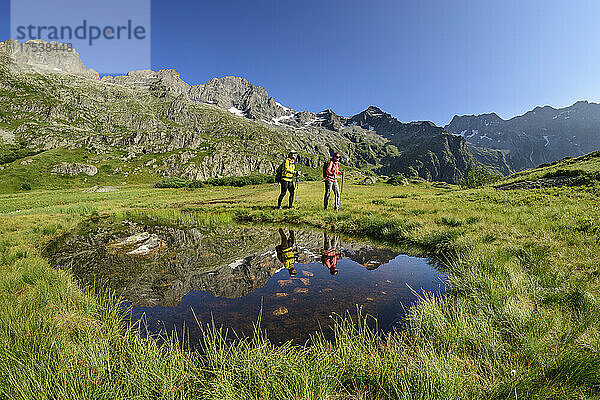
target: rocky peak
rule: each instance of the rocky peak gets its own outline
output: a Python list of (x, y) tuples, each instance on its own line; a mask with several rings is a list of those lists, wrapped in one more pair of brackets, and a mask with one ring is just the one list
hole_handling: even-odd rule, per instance
[(176, 97), (182, 95), (189, 98), (191, 87), (181, 79), (179, 73), (172, 69), (164, 69), (157, 72), (152, 70), (145, 70), (131, 71), (123, 76), (104, 76), (101, 82), (116, 84), (136, 86), (148, 89), (157, 97), (163, 97), (168, 94), (172, 95)]
[(261, 120), (271, 123), (277, 123), (285, 117), (293, 116), (295, 111), (278, 103), (270, 96), (264, 88), (252, 84), (244, 78), (231, 76), (211, 79), (208, 83), (191, 86), (181, 79), (179, 73), (171, 69), (165, 69), (157, 72), (150, 70), (133, 71), (124, 76), (106, 76), (102, 78), (103, 82), (116, 84), (131, 85), (146, 88), (159, 98), (168, 95), (176, 97), (181, 96), (189, 100), (214, 105), (227, 110), (236, 115), (255, 120)]
[(327, 129), (334, 131), (338, 131), (342, 129), (345, 118), (338, 115), (330, 109), (321, 112), (316, 115), (318, 120), (320, 120), (320, 125)]
[(423, 121), (407, 123), (402, 123), (390, 114), (383, 111), (379, 108), (374, 106), (370, 106), (364, 111), (354, 116), (349, 119), (349, 124), (358, 126), (372, 131), (376, 131), (379, 135), (383, 136), (393, 142), (397, 142), (409, 137), (416, 135), (435, 135), (443, 133), (443, 129), (428, 121)]
[[(24, 43), (20, 43), (12, 39), (0, 43), (0, 62), (4, 63), (8, 63), (10, 68), (14, 70), (30, 70), (39, 71), (80, 75), (95, 80), (99, 79), (99, 74), (92, 69), (87, 69), (82, 62), (78, 53), (74, 49), (70, 49), (64, 44), (56, 42), (46, 42), (42, 40), (31, 40)], [(44, 46), (44, 50), (40, 52), (41, 46)]]
[(483, 125), (488, 124), (498, 124), (505, 121), (495, 113), (486, 113), (488, 114), (472, 115), (454, 115), (451, 121), (445, 128), (451, 127), (453, 131), (463, 126)]
[(190, 99), (193, 100), (216, 105), (229, 110), (234, 114), (243, 115), (251, 119), (259, 120), (262, 119), (270, 122), (274, 119), (284, 116), (293, 115), (294, 111), (277, 103), (267, 92), (264, 88), (252, 84), (244, 78), (229, 76), (221, 78), (214, 78), (206, 84), (196, 85), (192, 87), (190, 94)]
[(377, 116), (385, 114), (381, 109), (375, 106), (371, 105), (364, 111), (367, 113), (372, 115)]

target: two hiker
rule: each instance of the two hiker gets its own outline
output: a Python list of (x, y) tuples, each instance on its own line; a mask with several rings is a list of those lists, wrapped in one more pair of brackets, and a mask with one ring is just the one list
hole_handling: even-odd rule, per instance
[[(296, 243), (295, 235), (293, 230), (289, 229), (289, 235), (286, 235), (284, 229), (280, 228), (278, 231), (282, 242), (275, 248), (278, 260), (280, 261), (287, 270), (290, 276), (294, 276), (297, 275), (294, 265), (297, 260), (297, 253), (294, 248)], [(328, 268), (331, 275), (337, 275), (338, 273), (337, 266), (338, 260), (342, 258), (342, 254), (339, 248), (339, 239), (337, 236), (329, 237), (325, 231), (324, 236), (323, 247), (321, 251), (321, 256), (320, 260), (323, 265)]]
[[(288, 200), (289, 208), (293, 208), (296, 192), (296, 187), (294, 183), (294, 178), (298, 177), (299, 173), (295, 167), (295, 163), (297, 156), (296, 151), (290, 151), (287, 157), (277, 170), (276, 175), (276, 182), (280, 182), (281, 190), (278, 200), (278, 208), (281, 209), (281, 204), (287, 192), (289, 192), (289, 198)], [(324, 207), (325, 211), (328, 207), (329, 200), (332, 190), (335, 195), (335, 211), (339, 211), (341, 194), (337, 179), (338, 175), (342, 175), (342, 184), (344, 173), (339, 170), (339, 164), (341, 157), (340, 153), (335, 152), (329, 162), (325, 163), (323, 167), (323, 180), (325, 184)]]

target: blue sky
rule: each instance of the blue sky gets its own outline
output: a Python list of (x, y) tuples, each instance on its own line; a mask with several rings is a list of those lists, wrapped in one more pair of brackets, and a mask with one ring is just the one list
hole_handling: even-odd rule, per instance
[[(565, 106), (582, 99), (600, 101), (600, 45), (598, 23), (600, 1), (487, 1), (475, 0), (455, 1), (347, 0), (189, 1), (152, 1), (152, 69), (175, 68), (189, 84), (204, 83), (212, 78), (230, 75), (242, 76), (266, 89), (278, 102), (299, 110), (320, 111), (328, 107), (343, 115), (353, 115), (374, 104), (403, 121), (429, 119), (440, 125), (448, 123), (454, 114), (475, 114), (494, 111), (504, 118), (520, 114), (538, 105)], [(9, 1), (0, 0), (0, 40), (9, 37)]]

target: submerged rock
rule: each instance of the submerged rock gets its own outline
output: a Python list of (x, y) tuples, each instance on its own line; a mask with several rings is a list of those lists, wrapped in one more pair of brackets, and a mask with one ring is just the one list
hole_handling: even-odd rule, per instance
[(153, 251), (158, 249), (162, 246), (162, 242), (160, 238), (155, 234), (153, 234), (147, 239), (137, 248), (131, 251), (127, 252), (128, 255), (146, 255)]
[(109, 247), (124, 247), (143, 242), (149, 239), (151, 235), (147, 232), (143, 232), (136, 234), (117, 241), (106, 246)]
[(288, 313), (288, 309), (285, 307), (282, 306), (273, 311), (273, 315), (278, 316), (284, 315)]

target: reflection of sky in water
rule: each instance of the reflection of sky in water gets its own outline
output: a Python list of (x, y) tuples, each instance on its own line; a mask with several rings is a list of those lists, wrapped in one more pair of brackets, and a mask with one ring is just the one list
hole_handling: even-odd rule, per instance
[(179, 330), (185, 324), (192, 345), (196, 343), (200, 332), (195, 319), (204, 324), (214, 321), (216, 325), (234, 329), (239, 336), (251, 334), (262, 307), (262, 328), (275, 343), (292, 339), (296, 342), (304, 342), (312, 332), (321, 329), (327, 337), (331, 334), (331, 313), (344, 314), (348, 311), (355, 315), (357, 305), (362, 306), (364, 313), (377, 317), (379, 326), (382, 330), (389, 330), (400, 325), (406, 307), (417, 299), (411, 288), (418, 293), (425, 291), (440, 294), (444, 289), (443, 275), (432, 267), (427, 259), (401, 255), (374, 270), (369, 270), (346, 257), (338, 261), (338, 274), (333, 277), (321, 263), (296, 264), (298, 276), (290, 276), (286, 270), (281, 270), (271, 277), (264, 287), (255, 289), (243, 297), (232, 299), (213, 296), (206, 292), (191, 290), (176, 307), (134, 307), (132, 316), (135, 321), (144, 315), (150, 332), (171, 332), (175, 326)]

